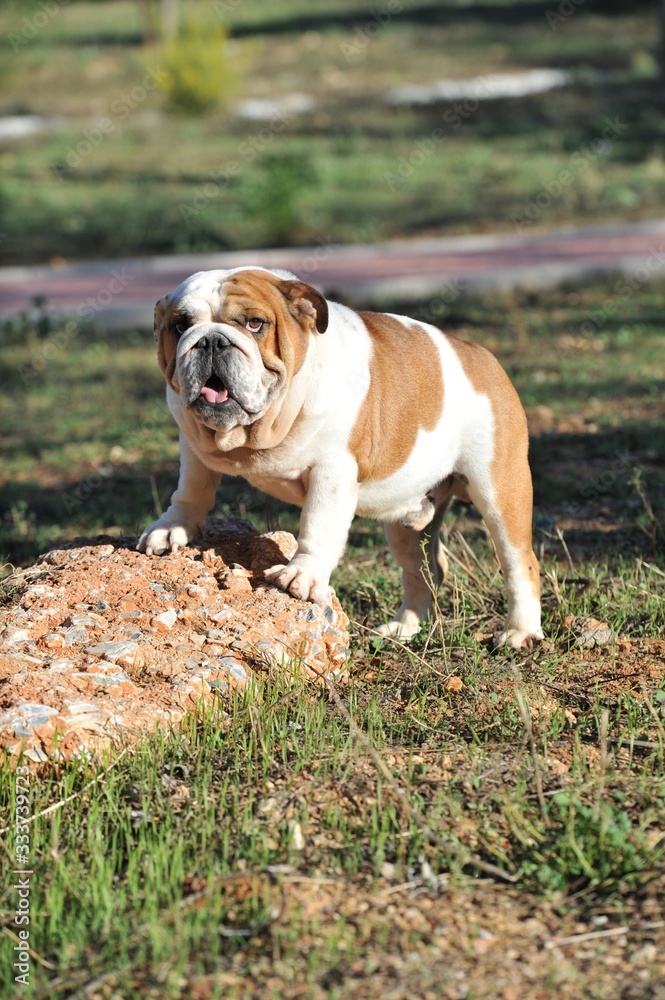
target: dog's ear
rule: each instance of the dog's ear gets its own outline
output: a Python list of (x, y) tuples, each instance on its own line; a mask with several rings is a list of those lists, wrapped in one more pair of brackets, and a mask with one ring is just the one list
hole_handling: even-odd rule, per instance
[(169, 329), (166, 321), (167, 309), (171, 296), (167, 293), (159, 299), (155, 306), (153, 331), (158, 351), (158, 363), (168, 383), (179, 393), (179, 388), (175, 375), (177, 348), (176, 338)]
[(289, 303), (291, 313), (301, 325), (304, 323), (322, 333), (327, 329), (329, 316), (327, 301), (321, 293), (311, 286), (298, 280), (286, 280), (279, 283), (280, 290)]
[(153, 332), (156, 343), (159, 343), (160, 338), (164, 331), (165, 327), (165, 319), (166, 309), (171, 295), (167, 293), (158, 300), (154, 308), (154, 317)]

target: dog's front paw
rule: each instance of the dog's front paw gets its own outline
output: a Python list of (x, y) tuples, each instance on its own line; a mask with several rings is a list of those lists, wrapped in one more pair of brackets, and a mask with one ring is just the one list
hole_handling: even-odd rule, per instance
[(529, 649), (534, 647), (544, 640), (544, 636), (542, 630), (538, 629), (533, 631), (515, 628), (505, 628), (494, 640), (494, 644), (495, 648), (506, 647), (514, 649)]
[(266, 579), (299, 599), (311, 601), (323, 607), (330, 603), (329, 573), (315, 560), (309, 556), (301, 554), (297, 554), (287, 565), (276, 565), (266, 570), (264, 575)]
[(171, 522), (163, 518), (149, 525), (142, 534), (137, 544), (137, 549), (149, 555), (158, 555), (168, 552), (175, 553), (186, 546), (199, 532), (198, 526)]
[(381, 636), (385, 638), (395, 638), (402, 642), (408, 641), (418, 633), (421, 627), (421, 620), (420, 616), (410, 609), (400, 609), (392, 620), (377, 627), (375, 631)]

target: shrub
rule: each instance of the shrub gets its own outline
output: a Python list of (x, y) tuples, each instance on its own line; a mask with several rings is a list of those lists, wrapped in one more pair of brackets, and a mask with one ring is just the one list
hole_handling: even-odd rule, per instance
[(303, 194), (317, 183), (317, 173), (310, 159), (302, 153), (270, 153), (264, 155), (258, 165), (258, 171), (246, 188), (245, 201), (251, 213), (262, 221), (263, 241), (270, 245), (288, 244), (297, 238), (297, 228), (301, 221), (301, 201)]
[(159, 85), (166, 95), (169, 105), (174, 111), (199, 114), (223, 102), (229, 90), (231, 76), (226, 50), (227, 35), (222, 27), (190, 23), (174, 40), (164, 44), (159, 60), (166, 75)]

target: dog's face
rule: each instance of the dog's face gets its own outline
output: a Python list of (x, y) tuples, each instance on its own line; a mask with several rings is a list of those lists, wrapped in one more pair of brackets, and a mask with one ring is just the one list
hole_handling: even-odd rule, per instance
[(279, 405), (286, 396), (293, 378), (303, 365), (311, 336), (324, 332), (328, 322), (328, 304), (319, 292), (285, 272), (275, 272), (254, 268), (240, 268), (227, 271), (200, 272), (185, 280), (178, 288), (162, 297), (156, 304), (154, 328), (160, 366), (168, 383), (204, 425), (227, 433), (236, 426), (256, 423), (275, 404)]

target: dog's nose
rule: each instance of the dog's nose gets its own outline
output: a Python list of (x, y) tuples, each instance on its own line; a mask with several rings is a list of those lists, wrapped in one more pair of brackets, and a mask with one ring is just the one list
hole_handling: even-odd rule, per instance
[(201, 336), (195, 345), (198, 349), (213, 353), (221, 352), (224, 348), (229, 346), (229, 341), (222, 333), (211, 331)]

